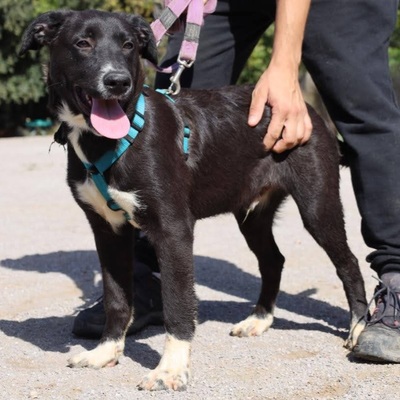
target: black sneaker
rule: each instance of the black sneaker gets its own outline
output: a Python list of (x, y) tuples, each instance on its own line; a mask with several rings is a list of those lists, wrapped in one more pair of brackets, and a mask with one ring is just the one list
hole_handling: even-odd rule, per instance
[(375, 362), (390, 363), (400, 363), (400, 288), (393, 289), (386, 285), (383, 282), (376, 288), (373, 300), (376, 300), (376, 307), (371, 317), (366, 317), (366, 326), (359, 336), (357, 343), (353, 350), (353, 355), (357, 358)]
[(155, 251), (153, 247), (148, 240), (146, 236), (142, 236), (138, 233), (135, 239), (135, 258), (138, 262), (143, 264), (149, 268), (150, 268), (152, 272), (159, 273), (160, 271), (157, 258)]
[[(138, 263), (135, 274), (135, 292), (134, 301), (135, 317), (134, 321), (130, 326), (127, 332), (127, 335), (135, 334), (149, 325), (163, 325), (164, 322), (163, 317), (161, 291), (161, 282), (146, 265)], [(102, 296), (94, 305), (79, 312), (75, 318), (72, 330), (73, 334), (79, 337), (93, 339), (97, 339), (101, 337), (104, 329), (106, 319)]]

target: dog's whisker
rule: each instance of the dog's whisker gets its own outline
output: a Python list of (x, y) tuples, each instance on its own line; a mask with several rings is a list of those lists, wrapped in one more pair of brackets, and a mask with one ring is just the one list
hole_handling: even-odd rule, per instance
[(47, 86), (47, 89), (49, 89), (53, 88), (57, 86), (63, 86), (63, 83), (61, 82), (55, 82), (53, 83), (45, 85)]

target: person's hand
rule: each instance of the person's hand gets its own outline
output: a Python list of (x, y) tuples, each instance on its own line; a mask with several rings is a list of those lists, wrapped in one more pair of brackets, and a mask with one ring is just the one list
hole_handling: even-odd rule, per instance
[(276, 66), (271, 63), (267, 70), (261, 76), (254, 89), (249, 113), (248, 124), (253, 127), (258, 124), (262, 117), (266, 104), (270, 106), (272, 110), (272, 117), (266, 135), (264, 139), (264, 143), (267, 149), (279, 153), (305, 143), (309, 140), (312, 130), (312, 124), (303, 98), (298, 80), (297, 68), (289, 68), (286, 66)]

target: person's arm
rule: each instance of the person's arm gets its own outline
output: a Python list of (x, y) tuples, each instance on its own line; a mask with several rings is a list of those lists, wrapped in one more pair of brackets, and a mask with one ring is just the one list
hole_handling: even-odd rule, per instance
[(265, 103), (272, 107), (272, 118), (263, 142), (267, 148), (277, 152), (282, 152), (295, 146), (304, 143), (311, 137), (312, 126), (302, 94), (298, 80), (298, 76), (304, 31), (311, 0), (276, 0), (277, 4), (275, 23), (275, 31), (272, 56), (269, 66), (261, 76), (254, 89), (249, 114), (248, 122), (251, 127), (257, 125), (263, 115)]

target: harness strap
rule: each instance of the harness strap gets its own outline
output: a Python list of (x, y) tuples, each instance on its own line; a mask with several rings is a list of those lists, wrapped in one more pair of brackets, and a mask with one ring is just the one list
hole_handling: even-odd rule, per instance
[[(127, 221), (131, 219), (129, 213), (122, 209), (116, 201), (111, 196), (108, 190), (108, 185), (104, 176), (104, 173), (123, 155), (133, 142), (136, 137), (143, 129), (145, 122), (144, 113), (145, 115), (145, 98), (142, 92), (138, 99), (136, 106), (135, 114), (132, 121), (132, 125), (127, 135), (119, 140), (118, 147), (114, 150), (110, 150), (103, 154), (98, 160), (93, 163), (82, 163), (90, 175), (97, 188), (106, 201), (109, 208), (114, 211), (124, 211), (124, 215)], [(183, 148), (186, 155), (188, 152), (190, 130), (186, 125), (184, 129)], [(174, 101), (165, 90), (156, 90), (173, 102)]]
[(129, 147), (140, 131), (143, 129), (145, 121), (144, 117), (145, 109), (145, 99), (143, 94), (141, 93), (138, 99), (137, 103), (134, 117), (129, 131), (127, 135), (119, 140), (119, 146), (114, 150), (110, 150), (105, 153), (96, 161), (93, 164), (100, 173), (103, 173), (120, 158)]
[[(98, 160), (93, 163), (82, 163), (90, 175), (97, 188), (106, 201), (109, 208), (114, 211), (123, 210), (112, 198), (108, 190), (108, 186), (103, 173), (108, 170), (125, 152), (133, 142), (133, 141), (144, 126), (145, 100), (144, 95), (141, 93), (137, 101), (135, 113), (129, 132), (125, 137), (119, 140), (119, 144), (115, 150), (110, 150), (103, 154)], [(130, 218), (129, 214), (125, 211), (124, 216), (128, 221)]]
[[(189, 149), (190, 129), (186, 123), (184, 127), (183, 146), (183, 150), (185, 154), (189, 154)], [(163, 94), (164, 96), (172, 102), (175, 103), (175, 102), (174, 98), (170, 96), (171, 92), (167, 89), (156, 89), (156, 92)]]
[(188, 154), (189, 152), (189, 144), (190, 132), (190, 128), (187, 126), (185, 126), (184, 129), (183, 146), (183, 150), (185, 154)]
[[(108, 185), (105, 179), (103, 174), (96, 170), (91, 169), (92, 164), (84, 164), (97, 188), (107, 202), (107, 205), (111, 210), (116, 211), (122, 210), (122, 208), (113, 200), (108, 191)], [(125, 212), (124, 216), (128, 221), (130, 218), (129, 213)]]

